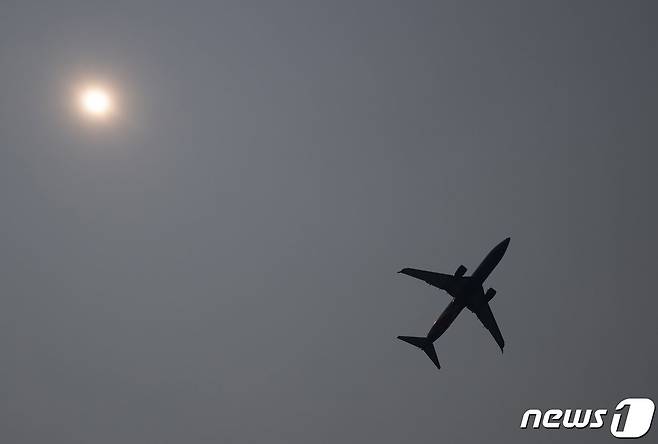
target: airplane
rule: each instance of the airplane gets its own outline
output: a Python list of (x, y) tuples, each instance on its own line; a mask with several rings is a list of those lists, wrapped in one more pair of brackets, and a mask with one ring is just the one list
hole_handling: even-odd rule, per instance
[(424, 281), (430, 285), (445, 291), (454, 298), (441, 314), (429, 331), (426, 337), (398, 336), (397, 338), (419, 348), (425, 352), (438, 369), (441, 369), (433, 343), (442, 335), (465, 307), (474, 313), (493, 337), (503, 353), (505, 342), (490, 307), (489, 303), (496, 294), (496, 289), (490, 288), (485, 292), (483, 288), (483, 283), (500, 261), (507, 250), (510, 240), (509, 236), (493, 248), (484, 259), (471, 276), (465, 276), (467, 268), (461, 264), (453, 275), (433, 272), (410, 268), (404, 268), (398, 272)]

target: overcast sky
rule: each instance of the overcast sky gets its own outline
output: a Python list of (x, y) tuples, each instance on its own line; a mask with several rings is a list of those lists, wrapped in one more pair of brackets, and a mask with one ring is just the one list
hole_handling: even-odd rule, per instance
[[(274, 2), (2, 1), (0, 19), (0, 441), (15, 444), (273, 443), (330, 443), (613, 442), (607, 426), (595, 432), (519, 430), (522, 413), (529, 408), (607, 408), (630, 396), (658, 399), (656, 258), (658, 129), (658, 17), (650, 2)], [(451, 273), (462, 263), (472, 271), (492, 246), (511, 235), (509, 251), (484, 286), (498, 289), (492, 307), (507, 343), (504, 356), (473, 314), (465, 311), (435, 346), (443, 368), (438, 372), (423, 353), (395, 339), (396, 335), (424, 335), (451, 298), (396, 271), (406, 266)], [(110, 81), (121, 99), (120, 116), (108, 125), (94, 125), (72, 112), (70, 86), (89, 76)]]

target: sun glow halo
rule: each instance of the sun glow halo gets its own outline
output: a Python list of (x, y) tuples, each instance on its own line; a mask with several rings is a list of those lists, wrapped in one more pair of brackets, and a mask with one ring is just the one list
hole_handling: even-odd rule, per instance
[(104, 88), (96, 86), (85, 87), (80, 93), (79, 98), (79, 104), (82, 110), (87, 116), (99, 119), (108, 117), (113, 112), (113, 102), (112, 97), (108, 90)]

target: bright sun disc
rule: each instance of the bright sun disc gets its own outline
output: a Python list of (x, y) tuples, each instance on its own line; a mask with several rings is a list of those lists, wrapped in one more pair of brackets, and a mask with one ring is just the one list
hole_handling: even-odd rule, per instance
[(91, 87), (82, 91), (80, 98), (80, 104), (83, 111), (88, 115), (95, 117), (103, 117), (108, 115), (112, 109), (112, 100), (110, 94), (104, 89), (96, 87)]

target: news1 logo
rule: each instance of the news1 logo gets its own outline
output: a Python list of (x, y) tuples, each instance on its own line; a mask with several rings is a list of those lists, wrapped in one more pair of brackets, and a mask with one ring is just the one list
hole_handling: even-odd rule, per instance
[[(582, 429), (586, 428), (597, 429), (603, 427), (608, 411), (604, 409), (574, 409), (550, 409), (543, 412), (537, 409), (528, 409), (523, 415), (519, 428), (526, 429), (532, 418), (532, 428), (537, 429), (541, 427), (548, 429), (557, 429), (561, 428), (570, 429)], [(650, 429), (655, 410), (655, 406), (652, 400), (647, 398), (627, 398), (618, 403), (613, 413), (610, 425), (610, 431), (613, 436), (619, 438), (639, 438), (645, 435)]]

